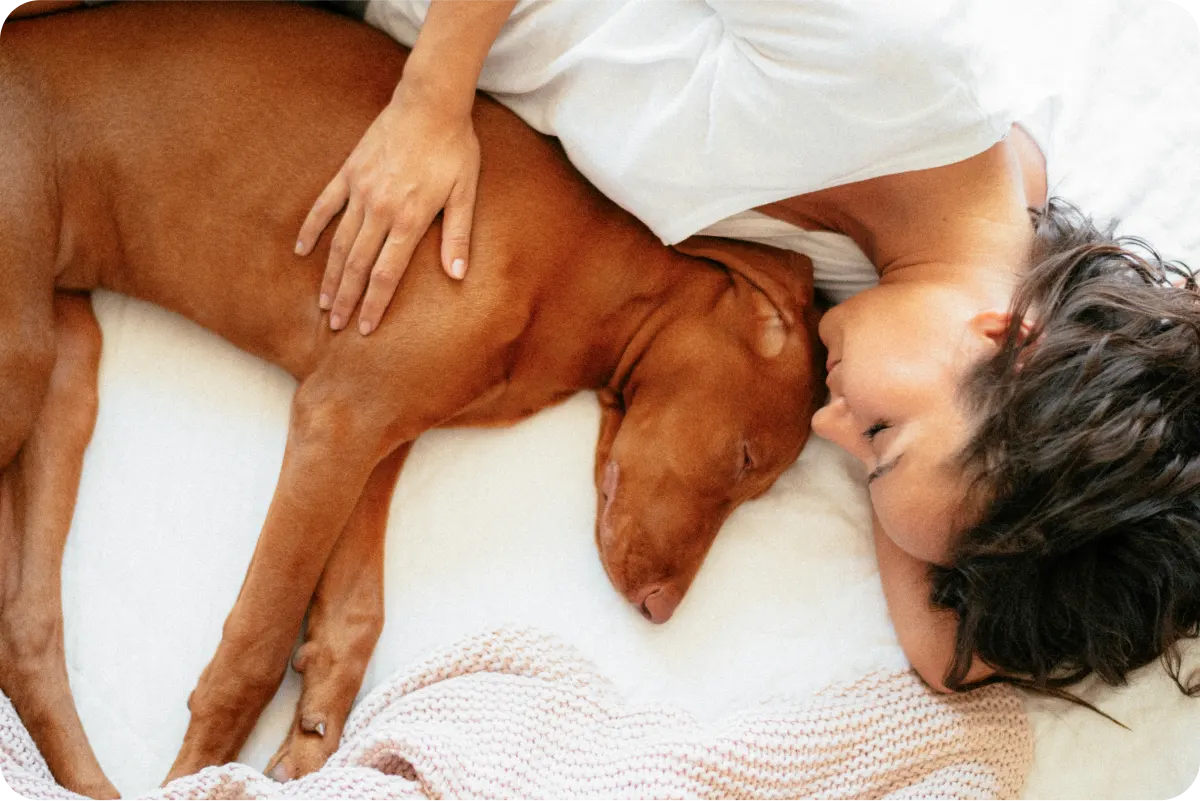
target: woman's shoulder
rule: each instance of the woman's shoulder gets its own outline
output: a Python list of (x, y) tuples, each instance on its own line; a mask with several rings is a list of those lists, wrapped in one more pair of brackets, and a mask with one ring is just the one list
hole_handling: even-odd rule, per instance
[(1028, 208), (1044, 202), (1045, 177), (1036, 145), (1018, 130), (974, 156), (943, 166), (890, 174), (801, 195), (762, 209), (776, 218), (823, 221), (820, 226), (849, 236), (882, 272), (915, 259), (926, 261), (955, 260), (970, 242), (963, 243), (958, 221), (990, 220), (1024, 238), (1028, 232)]
[(1013, 127), (1009, 137), (1019, 166), (1026, 202), (1029, 208), (1041, 209), (1045, 206), (1049, 195), (1048, 157), (1045, 151), (1045, 146), (1038, 141), (1025, 123), (1018, 122)]

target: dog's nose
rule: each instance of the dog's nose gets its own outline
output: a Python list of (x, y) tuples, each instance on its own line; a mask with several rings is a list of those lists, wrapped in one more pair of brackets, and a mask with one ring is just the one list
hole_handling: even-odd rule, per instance
[(681, 600), (677, 591), (669, 585), (664, 583), (657, 583), (646, 587), (638, 605), (643, 616), (655, 624), (663, 623), (669, 620)]

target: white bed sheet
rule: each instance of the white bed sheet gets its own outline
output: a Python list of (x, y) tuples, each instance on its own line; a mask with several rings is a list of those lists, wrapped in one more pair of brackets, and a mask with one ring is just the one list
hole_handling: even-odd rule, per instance
[[(831, 446), (816, 439), (767, 496), (740, 509), (726, 526), (685, 602), (669, 624), (656, 628), (627, 606), (608, 585), (592, 545), (594, 497), (590, 474), (599, 414), (593, 397), (583, 394), (512, 429), (438, 431), (421, 438), (408, 462), (391, 512), (386, 573), (388, 621), (363, 690), (431, 649), (498, 622), (535, 625), (560, 634), (583, 650), (629, 694), (672, 701), (710, 719), (769, 695), (801, 693), (879, 666), (902, 664), (878, 586), (860, 470)], [(222, 621), (240, 586), (281, 462), (292, 380), (162, 309), (100, 292), (94, 300), (105, 334), (100, 417), (86, 461), (78, 509), (64, 561), (64, 608), (70, 677), (85, 726), (105, 769), (125, 794), (147, 789), (164, 777), (187, 723), (186, 698), (218, 640)], [(1100, 214), (1118, 214), (1172, 255), (1200, 265), (1200, 37), (1186, 13), (1162, 2), (1076, 6), (1082, 47), (1056, 45), (1070, 93), (1059, 141), (1061, 190)], [(1119, 691), (1089, 686), (1084, 695), (1131, 726), (1131, 733), (1061, 702), (1030, 699), (1037, 759), (1025, 793), (1029, 797), (1172, 797), (1191, 785), (1200, 766), (1200, 700), (1185, 700), (1156, 666)], [(299, 680), (291, 672), (241, 756), (261, 768), (289, 726)], [(1057, 23), (1037, 35), (1059, 35)]]

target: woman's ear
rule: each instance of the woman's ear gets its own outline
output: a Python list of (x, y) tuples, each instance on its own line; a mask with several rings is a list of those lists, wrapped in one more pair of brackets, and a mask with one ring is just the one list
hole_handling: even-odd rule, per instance
[[(979, 342), (993, 352), (1000, 349), (1007, 337), (1012, 323), (1012, 316), (1006, 311), (998, 311), (993, 310), (977, 313), (969, 322), (969, 329), (977, 338)], [(1020, 324), (1019, 335), (1019, 342), (1027, 339), (1031, 329), (1031, 322), (1023, 319)]]

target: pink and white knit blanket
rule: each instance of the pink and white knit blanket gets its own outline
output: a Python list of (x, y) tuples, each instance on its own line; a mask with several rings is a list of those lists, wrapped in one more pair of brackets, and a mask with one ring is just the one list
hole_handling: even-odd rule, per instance
[[(523, 629), (497, 629), (461, 642), (374, 689), (353, 712), (339, 749), (320, 772), (280, 785), (249, 766), (233, 763), (173, 781), (150, 797), (180, 799), (273, 798), (660, 798), (1013, 797), (1020, 792), (1032, 759), (1032, 740), (1021, 699), (1009, 688), (992, 687), (954, 698), (934, 694), (910, 672), (879, 671), (803, 698), (783, 698), (761, 704), (709, 727), (685, 712), (662, 705), (631, 705), (573, 649), (546, 635)], [(9, 701), (0, 695), (0, 771), (12, 790), (29, 798), (79, 798), (55, 783)]]

